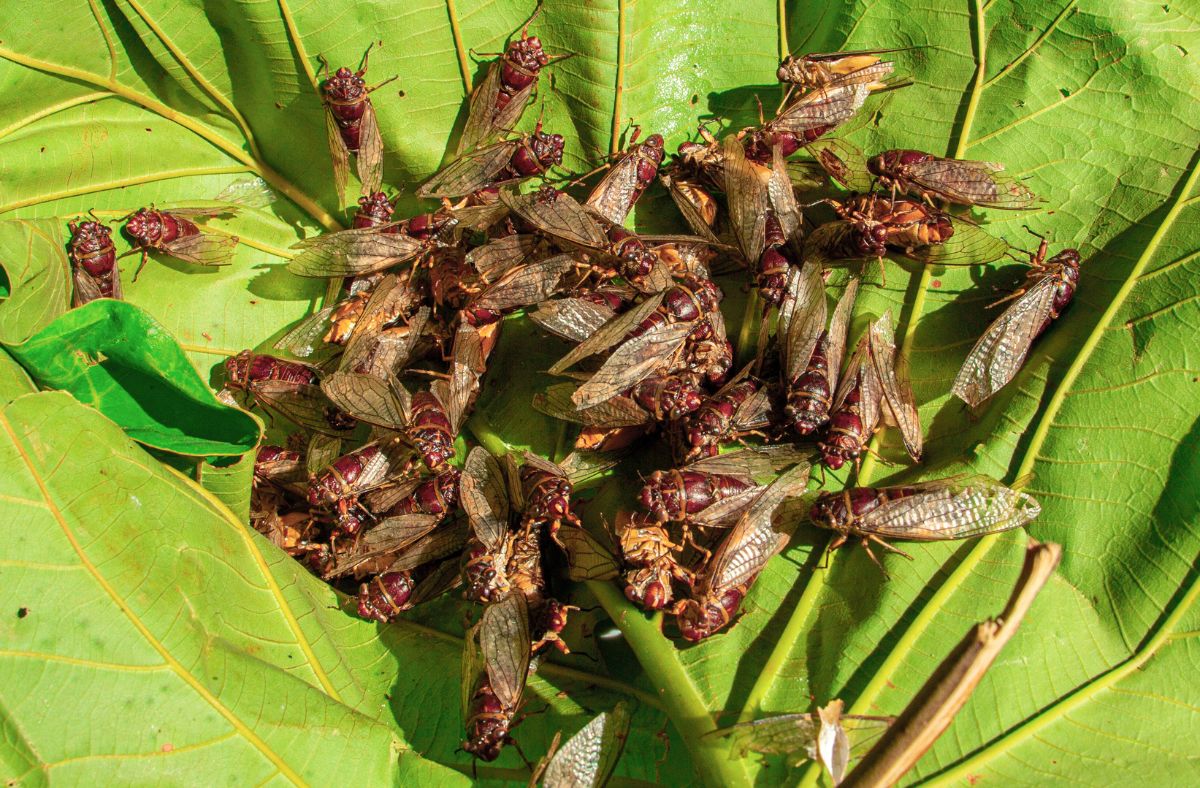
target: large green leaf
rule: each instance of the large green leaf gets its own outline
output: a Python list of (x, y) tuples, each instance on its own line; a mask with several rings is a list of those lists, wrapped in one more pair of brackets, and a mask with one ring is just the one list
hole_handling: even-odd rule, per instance
[[(1047, 200), (1052, 213), (984, 216), (993, 232), (1024, 245), (1023, 222), (1084, 253), (1084, 280), (1073, 307), (1037, 346), (1022, 374), (975, 418), (946, 395), (956, 367), (988, 320), (992, 286), (1010, 288), (1021, 276), (1014, 266), (942, 271), (889, 269), (886, 283), (864, 287), (857, 324), (889, 307), (897, 311), (928, 436), (924, 470), (886, 469), (898, 479), (931, 477), (966, 468), (1013, 480), (1029, 473), (1045, 512), (1031, 533), (1065, 545), (1062, 568), (959, 719), (914, 773), (920, 778), (1196, 780), (1188, 738), (1198, 690), (1175, 677), (1195, 668), (1197, 524), (1197, 369), (1190, 328), (1196, 324), (1198, 88), (1195, 52), (1200, 25), (1182, 4), (973, 1), (952, 5), (850, 2), (596, 4), (550, 1), (534, 27), (550, 51), (576, 52), (542, 86), (546, 127), (567, 135), (572, 169), (612, 148), (630, 118), (678, 144), (704, 114), (751, 120), (756, 92), (769, 107), (778, 93), (770, 84), (780, 50), (913, 46), (895, 57), (916, 84), (892, 96), (855, 140), (870, 148), (900, 146), (1002, 161)], [(371, 78), (400, 74), (400, 81), (374, 95), (387, 148), (387, 182), (408, 187), (431, 171), (449, 149), (466, 82), (480, 75), (467, 50), (496, 51), (532, 9), (526, 1), (419, 5), (118, 2), (51, 2), (33, 16), (10, 6), (0, 52), (0, 212), (22, 217), (70, 217), (90, 208), (112, 219), (141, 204), (210, 198), (236, 178), (260, 174), (286, 197), (270, 208), (214, 225), (245, 240), (231, 268), (212, 272), (156, 261), (125, 292), (173, 331), (203, 374), (231, 352), (263, 342), (310, 309), (322, 286), (292, 279), (281, 268), (291, 242), (339, 219), (312, 81), (315, 54), (354, 64), (370, 39), (384, 42), (371, 56)], [(699, 647), (677, 650), (610, 587), (594, 587), (645, 668), (637, 683), (656, 688), (702, 777), (731, 784), (751, 780), (762, 764), (726, 761), (724, 749), (697, 738), (720, 718), (804, 709), (837, 695), (859, 712), (895, 713), (969, 624), (999, 610), (1020, 565), (1023, 534), (959, 545), (916, 547), (914, 563), (889, 559), (886, 581), (860, 552), (838, 555), (826, 569), (812, 553), (826, 538), (802, 527), (788, 553), (772, 563), (752, 593), (739, 626)], [(313, 590), (295, 618), (359, 633), (360, 681), (413, 683), (389, 711), (371, 711), (440, 762), (467, 763), (452, 752), (459, 722), (447, 676), (455, 661), (382, 657), (404, 627), (391, 627), (385, 641), (331, 610)], [(539, 422), (516, 392), (530, 385), (528, 354), (490, 373), (479, 437), (548, 450), (558, 427)], [(650, 716), (643, 712), (619, 774), (655, 778)], [(560, 699), (550, 719), (525, 721), (533, 750), (557, 727), (583, 724)], [(656, 775), (663, 780), (692, 780), (678, 745)], [(662, 194), (650, 194), (637, 223), (658, 225), (670, 210)], [(114, 754), (126, 743), (113, 728), (88, 755)], [(633, 670), (611, 649), (604, 654), (618, 676)], [(537, 341), (509, 325), (502, 344)], [(623, 494), (612, 488), (595, 498), (591, 513)], [(862, 474), (873, 481), (886, 475), (869, 459)], [(763, 780), (778, 780), (782, 764), (772, 763)], [(15, 748), (31, 764), (49, 757)], [(890, 435), (879, 448), (899, 460)], [(446, 608), (436, 627), (452, 631)]]

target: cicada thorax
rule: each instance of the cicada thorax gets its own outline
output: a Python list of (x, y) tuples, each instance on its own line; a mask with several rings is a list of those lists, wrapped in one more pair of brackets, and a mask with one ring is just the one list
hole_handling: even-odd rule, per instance
[(847, 395), (841, 406), (830, 415), (828, 429), (824, 438), (818, 444), (824, 464), (835, 471), (840, 468), (848, 461), (856, 460), (860, 456), (871, 436), (863, 423), (861, 411), (861, 387), (856, 385)]
[(752, 480), (741, 477), (697, 471), (673, 470), (667, 472), (656, 471), (651, 474), (641, 491), (639, 500), (648, 513), (659, 521), (685, 521), (721, 500), (746, 491), (755, 486)]
[[(362, 229), (381, 226), (392, 222), (392, 217), (395, 211), (395, 206), (384, 192), (373, 192), (358, 198), (359, 206), (352, 221), (351, 229)], [(386, 229), (387, 232), (399, 232), (399, 226)]]
[(531, 649), (536, 652), (548, 645), (552, 646), (564, 655), (569, 654), (570, 650), (562, 637), (567, 625), (570, 611), (579, 609), (574, 606), (564, 604), (553, 598), (547, 598), (539, 609), (535, 611), (531, 607), (531, 635), (533, 639)]
[(653, 270), (658, 259), (641, 238), (622, 227), (615, 225), (610, 225), (606, 232), (610, 245), (610, 253), (621, 261), (618, 273), (625, 278), (636, 281), (648, 276)]
[(699, 408), (702, 401), (702, 393), (689, 377), (680, 375), (651, 376), (640, 382), (624, 393), (652, 415), (655, 421), (674, 421)]
[(449, 417), (442, 402), (431, 392), (423, 391), (413, 395), (411, 405), (411, 417), (406, 434), (431, 472), (438, 473), (455, 454), (454, 444), (456, 439)]
[(524, 139), (513, 154), (505, 170), (498, 180), (533, 177), (545, 173), (550, 167), (561, 164), (564, 147), (564, 138), (557, 134), (546, 134), (539, 129)]
[(1072, 300), (1079, 281), (1081, 259), (1077, 249), (1066, 249), (1056, 255), (1043, 265), (1039, 271), (1037, 266), (1029, 275), (1025, 286), (1029, 286), (1044, 276), (1052, 276), (1055, 280), (1055, 290), (1050, 312), (1036, 332), (1035, 338), (1045, 331), (1055, 319), (1059, 317)]
[(445, 516), (452, 512), (458, 504), (461, 471), (452, 466), (447, 466), (442, 472), (418, 485), (408, 496), (397, 503), (387, 512), (388, 516), (396, 516), (404, 514), (426, 514), (438, 516)]
[(361, 122), (370, 101), (369, 92), (364, 79), (365, 68), (354, 73), (347, 67), (341, 67), (334, 74), (321, 83), (322, 98), (328, 110), (335, 120), (340, 134), (347, 150), (356, 154), (360, 148)]
[(400, 613), (411, 608), (409, 603), (414, 587), (412, 575), (406, 571), (386, 572), (377, 576), (360, 586), (357, 603), (357, 612), (360, 617), (383, 624), (390, 622)]
[(197, 235), (201, 232), (194, 222), (172, 213), (147, 209), (140, 209), (126, 220), (123, 230), (138, 247), (149, 249), (162, 249), (168, 244), (180, 238)]
[(539, 38), (522, 34), (521, 38), (509, 44), (504, 54), (501, 68), (499, 89), (495, 98), (494, 114), (505, 108), (516, 94), (536, 83), (542, 68), (550, 62), (550, 58), (544, 50)]
[(788, 382), (786, 394), (785, 413), (794, 430), (801, 436), (810, 435), (829, 420), (833, 394), (830, 383), (829, 354), (829, 332), (821, 332), (804, 372), (793, 380)]
[(649, 315), (626, 335), (625, 339), (635, 338), (664, 323), (692, 322), (696, 324), (688, 336), (689, 341), (700, 341), (710, 338), (713, 334), (711, 325), (704, 318), (718, 309), (724, 294), (712, 280), (688, 277), (665, 291), (659, 308)]
[(111, 237), (111, 229), (106, 225), (93, 221), (85, 221), (78, 224), (73, 223), (68, 224), (72, 234), (69, 244), (70, 258), (75, 269), (82, 272), (92, 280), (100, 297), (114, 297), (119, 288), (115, 249)]
[(686, 457), (687, 461), (718, 454), (720, 445), (737, 437), (733, 419), (739, 407), (758, 392), (760, 385), (756, 380), (748, 379), (732, 385), (719, 395), (705, 398), (683, 426), (688, 448)]
[(695, 642), (705, 639), (726, 626), (737, 613), (741, 603), (747, 592), (749, 583), (728, 587), (711, 589), (697, 598), (681, 600), (673, 609), (681, 636), (690, 641)]
[(276, 381), (301, 384), (314, 385), (319, 384), (319, 376), (315, 370), (305, 365), (262, 354), (256, 354), (249, 350), (244, 350), (237, 355), (226, 360), (225, 367), (228, 387), (239, 390), (248, 390), (253, 383), (264, 381)]
[(861, 233), (873, 240), (905, 251), (946, 242), (955, 234), (951, 217), (923, 202), (903, 198), (894, 200), (880, 199), (876, 194), (855, 196), (841, 204), (835, 204), (835, 210)]
[(485, 673), (471, 696), (468, 718), (466, 722), (467, 738), (461, 749), (482, 760), (490, 762), (498, 758), (503, 746), (511, 741), (509, 732), (513, 725), (516, 709), (506, 707), (496, 695)]
[(544, 525), (548, 528), (552, 537), (564, 522), (574, 524), (579, 522), (571, 510), (571, 497), (573, 493), (573, 485), (566, 477), (532, 465), (526, 465), (521, 468), (520, 476), (525, 502), (523, 521), (526, 527), (537, 530)]
[(650, 134), (643, 143), (639, 144), (631, 154), (637, 156), (636, 184), (629, 202), (634, 203), (638, 200), (645, 189), (649, 187), (656, 177), (665, 155), (664, 140), (660, 134)]

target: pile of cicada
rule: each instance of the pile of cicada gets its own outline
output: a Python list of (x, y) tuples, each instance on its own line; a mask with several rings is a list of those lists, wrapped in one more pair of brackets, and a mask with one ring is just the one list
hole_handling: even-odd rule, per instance
[[(985, 265), (1013, 252), (953, 206), (1030, 210), (1038, 199), (997, 164), (949, 159), (912, 150), (889, 150), (868, 158), (836, 135), (876, 93), (899, 88), (884, 52), (813, 55), (786, 60), (777, 74), (790, 90), (774, 118), (718, 139), (705, 128), (666, 162), (663, 137), (636, 133), (593, 188), (577, 196), (557, 186), (565, 139), (542, 129), (513, 133), (546, 67), (555, 60), (525, 26), (473, 91), (457, 157), (415, 192), (438, 203), (429, 213), (400, 219), (381, 185), (383, 145), (363, 67), (339, 69), (320, 83), (337, 188), (343, 188), (353, 162), (364, 190), (350, 229), (305, 238), (288, 266), (295, 275), (343, 281), (343, 297), (283, 335), (276, 356), (247, 350), (226, 361), (226, 394), (302, 427), (286, 444), (261, 447), (255, 468), (252, 524), (323, 579), (356, 595), (358, 615), (383, 623), (454, 589), (484, 609), (468, 638), (464, 703), (468, 752), (491, 761), (509, 741), (531, 665), (545, 648), (569, 651), (562, 637), (570, 611), (561, 579), (618, 580), (633, 604), (668, 614), (666, 633), (697, 642), (730, 625), (755, 578), (803, 521), (835, 532), (830, 549), (852, 540), (899, 553), (887, 540), (947, 540), (1019, 528), (1039, 513), (1032, 498), (985, 477), (961, 477), (886, 489), (856, 487), (805, 499), (811, 465), (858, 464), (878, 430), (895, 426), (914, 462), (922, 456), (922, 427), (889, 312), (851, 341), (851, 319), (862, 272), (892, 254), (930, 265)], [(561, 460), (459, 446), (506, 317), (518, 314), (574, 346), (548, 371), (563, 380), (536, 396), (533, 408), (577, 426), (575, 451)], [(1045, 240), (1030, 257), (1027, 278), (968, 355), (952, 392), (976, 407), (1015, 377), (1031, 344), (1068, 305), (1077, 284), (1080, 258), (1072, 249), (1048, 259)], [(237, 207), (137, 211), (123, 225), (134, 249), (200, 264), (226, 263), (237, 239), (196, 224)], [(573, 507), (575, 486), (606, 475), (639, 441), (664, 440), (675, 456), (675, 467), (649, 473), (624, 512), (603, 513), (604, 528), (584, 529)], [(87, 220), (71, 227), (77, 303), (121, 294), (109, 227)], [(749, 364), (735, 369), (714, 272), (744, 271), (762, 306)], [(624, 226), (633, 205), (657, 179), (669, 191), (692, 235), (646, 236)], [(825, 289), (834, 269), (850, 272), (834, 298)], [(826, 196), (805, 202), (814, 171)]]

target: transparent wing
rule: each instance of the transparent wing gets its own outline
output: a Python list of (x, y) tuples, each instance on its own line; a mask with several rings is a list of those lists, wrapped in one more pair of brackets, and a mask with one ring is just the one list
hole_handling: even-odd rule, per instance
[(346, 146), (334, 115), (326, 108), (325, 114), (327, 143), (330, 151), (336, 194), (340, 196), (344, 194), (345, 188), (348, 181), (350, 152)]
[(940, 487), (928, 486), (921, 492), (884, 503), (859, 519), (857, 525), (863, 531), (887, 537), (919, 541), (933, 541), (966, 538), (1018, 528), (1033, 520), (1040, 512), (1040, 506), (1031, 496), (1011, 489), (985, 477), (974, 477), (963, 481), (946, 484)]
[(820, 336), (825, 327), (827, 311), (825, 291), (820, 265), (806, 261), (800, 268), (793, 267), (788, 271), (787, 288), (779, 310), (778, 338), (781, 366), (789, 380), (793, 380), (805, 371)]
[(269, 380), (252, 383), (250, 390), (256, 401), (266, 408), (301, 426), (329, 435), (340, 437), (348, 435), (352, 430), (336, 429), (329, 419), (337, 414), (337, 409), (317, 385), (292, 383), (284, 381)]
[(324, 339), (331, 325), (331, 317), (343, 301), (325, 308), (307, 317), (290, 330), (274, 344), (275, 348), (285, 351), (298, 358), (309, 358), (328, 346)]
[(321, 381), (321, 390), (338, 407), (361, 421), (388, 429), (401, 429), (408, 423), (412, 398), (397, 379), (385, 380), (375, 376), (345, 372), (335, 372)]
[(501, 599), (486, 606), (481, 619), (480, 642), (488, 675), (493, 691), (504, 706), (514, 709), (519, 703), (528, 677), (531, 645), (527, 605), (524, 595), (520, 593), (511, 593)]
[(408, 604), (411, 608), (439, 597), (461, 584), (462, 579), (458, 561), (455, 557), (443, 561), (416, 583), (410, 596)]
[(493, 179), (505, 166), (520, 145), (520, 141), (508, 140), (482, 148), (454, 161), (434, 175), (416, 191), (416, 195), (423, 198), (440, 197), (456, 198), (461, 197), (493, 184)]
[(807, 461), (811, 455), (810, 451), (799, 449), (792, 445), (782, 444), (768, 446), (746, 447), (714, 456), (701, 459), (687, 465), (685, 470), (757, 479), (771, 476), (781, 470)]
[(637, 153), (640, 148), (634, 147), (631, 151), (627, 151), (609, 170), (597, 186), (593, 189), (585, 203), (586, 207), (616, 225), (623, 224), (632, 205), (637, 191), (640, 158)]
[(577, 388), (575, 384), (565, 383), (549, 387), (545, 392), (534, 396), (533, 407), (537, 411), (561, 420), (593, 427), (611, 428), (643, 425), (650, 421), (651, 415), (632, 400), (623, 396), (614, 397), (595, 406), (583, 409), (577, 409), (572, 397)]
[(491, 281), (497, 279), (507, 271), (528, 259), (543, 242), (541, 238), (532, 234), (515, 234), (493, 240), (467, 253), (465, 260), (471, 266), (486, 280)]
[(467, 514), (472, 532), (487, 549), (494, 551), (501, 545), (507, 535), (510, 512), (507, 485), (499, 464), (493, 456), (481, 447), (476, 446), (469, 454), (465, 463), (460, 483), (460, 502)]
[(171, 256), (192, 264), (210, 266), (220, 266), (229, 264), (239, 240), (237, 236), (220, 235), (203, 231), (197, 234), (179, 237), (163, 246), (163, 251)]
[(359, 124), (359, 148), (356, 155), (356, 170), (362, 186), (362, 194), (368, 194), (379, 191), (382, 183), (384, 146), (372, 102), (368, 98), (364, 103), (364, 111)]
[(542, 784), (548, 788), (599, 788), (606, 785), (622, 753), (629, 732), (631, 717), (627, 705), (618, 702), (611, 712), (603, 713), (594, 718), (563, 745), (552, 758), (542, 777)]
[(500, 280), (486, 289), (475, 302), (476, 306), (497, 311), (529, 306), (546, 300), (557, 292), (562, 277), (578, 265), (572, 256), (564, 254), (525, 265), (510, 271)]
[(487, 76), (471, 96), (469, 114), (457, 150), (459, 155), (491, 140), (495, 135), (513, 127), (523, 112), (531, 96), (536, 82), (512, 95), (507, 105), (500, 110), (496, 110), (496, 100), (500, 90), (503, 59), (491, 63)]
[(640, 304), (617, 316), (574, 348), (565, 356), (549, 368), (549, 373), (560, 374), (578, 361), (605, 350), (615, 345), (659, 307), (662, 301), (663, 295), (659, 293), (649, 297)]
[(551, 333), (574, 342), (581, 343), (597, 332), (616, 315), (609, 307), (579, 298), (563, 298), (541, 303), (535, 311), (529, 313), (529, 317), (538, 325)]
[(807, 145), (806, 149), (829, 177), (848, 190), (854, 192), (867, 192), (871, 187), (872, 178), (867, 168), (867, 158), (860, 149), (842, 138), (822, 137)]
[(794, 243), (799, 243), (803, 224), (802, 212), (796, 200), (794, 188), (781, 147), (777, 145), (772, 149), (772, 164), (767, 183), (769, 202), (779, 222), (785, 238)]
[(828, 356), (828, 379), (831, 390), (836, 391), (845, 350), (855, 300), (860, 279), (855, 277), (850, 279), (836, 307), (829, 326), (827, 350)]
[(908, 252), (907, 256), (927, 264), (952, 266), (957, 265), (982, 265), (1000, 259), (1010, 250), (1010, 246), (1004, 241), (989, 234), (978, 225), (956, 217), (953, 221), (954, 233), (945, 243), (927, 245)]
[(604, 248), (607, 244), (607, 237), (603, 228), (590, 212), (566, 193), (555, 193), (554, 198), (548, 198), (541, 192), (519, 194), (506, 190), (500, 193), (500, 200), (514, 212), (542, 232), (562, 241), (591, 248)]
[(623, 343), (606, 359), (604, 363), (575, 393), (572, 398), (578, 408), (592, 407), (614, 397), (668, 365), (672, 357), (682, 346), (693, 326), (689, 323), (661, 324), (641, 335)]
[(568, 577), (573, 581), (579, 582), (589, 580), (610, 580), (616, 577), (619, 572), (619, 566), (614, 555), (582, 527), (564, 524), (559, 530), (557, 536), (567, 555)]
[(300, 242), (292, 247), (303, 250), (288, 263), (288, 271), (299, 276), (321, 278), (364, 275), (385, 269), (412, 259), (426, 249), (426, 243), (402, 233), (383, 232), (387, 226), (355, 229), (323, 234)]
[(771, 123), (774, 128), (798, 134), (821, 127), (839, 125), (854, 116), (862, 106), (870, 92), (869, 88), (862, 84), (852, 84), (811, 91), (787, 106)]
[(737, 523), (715, 551), (704, 582), (708, 588), (719, 588), (739, 585), (751, 581), (765, 565), (767, 561), (787, 544), (788, 536), (775, 531), (771, 523), (775, 510), (785, 499), (802, 494), (806, 488), (810, 467), (803, 462), (786, 472), (764, 489), (741, 516)]
[(897, 357), (891, 321), (890, 310), (871, 324), (869, 331), (869, 343), (875, 376), (879, 383), (883, 399), (892, 421), (900, 430), (906, 449), (915, 462), (921, 460), (923, 442), (919, 418), (907, 372), (907, 360)]
[(935, 158), (928, 161), (909, 166), (907, 177), (921, 187), (951, 202), (1012, 210), (1030, 209), (1039, 200), (1026, 186), (1010, 176), (999, 174), (1004, 167), (998, 163)]
[(725, 165), (722, 171), (723, 190), (726, 194), (730, 226), (744, 260), (750, 266), (756, 265), (765, 245), (765, 225), (770, 202), (768, 183), (771, 177), (771, 171), (746, 159), (742, 143), (735, 135), (728, 135), (722, 143)]
[(365, 533), (356, 546), (350, 553), (338, 556), (334, 568), (325, 576), (329, 578), (340, 577), (351, 573), (360, 567), (391, 554), (401, 552), (429, 533), (437, 526), (440, 518), (432, 515), (418, 514), (408, 514), (382, 520)]
[(952, 393), (973, 407), (985, 401), (1011, 381), (1024, 362), (1030, 347), (1038, 332), (1051, 310), (1055, 291), (1055, 282), (1052, 277), (1044, 277), (1017, 299), (985, 330), (968, 355), (953, 384)]
[(458, 575), (459, 559), (469, 536), (469, 528), (466, 522), (462, 520), (448, 524), (440, 524), (430, 533), (400, 553), (388, 568), (389, 571), (408, 571), (434, 560), (450, 557), (449, 563), (453, 564)]

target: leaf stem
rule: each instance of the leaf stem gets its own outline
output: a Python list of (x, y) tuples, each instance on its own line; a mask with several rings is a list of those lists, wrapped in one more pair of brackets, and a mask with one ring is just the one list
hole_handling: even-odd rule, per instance
[(688, 746), (697, 773), (707, 785), (723, 788), (750, 786), (752, 782), (744, 761), (730, 759), (727, 742), (703, 737), (717, 728), (712, 715), (681, 662), (675, 645), (661, 633), (661, 613), (649, 618), (629, 602), (613, 583), (590, 580), (587, 585), (624, 636), (651, 682), (657, 689), (669, 718)]

